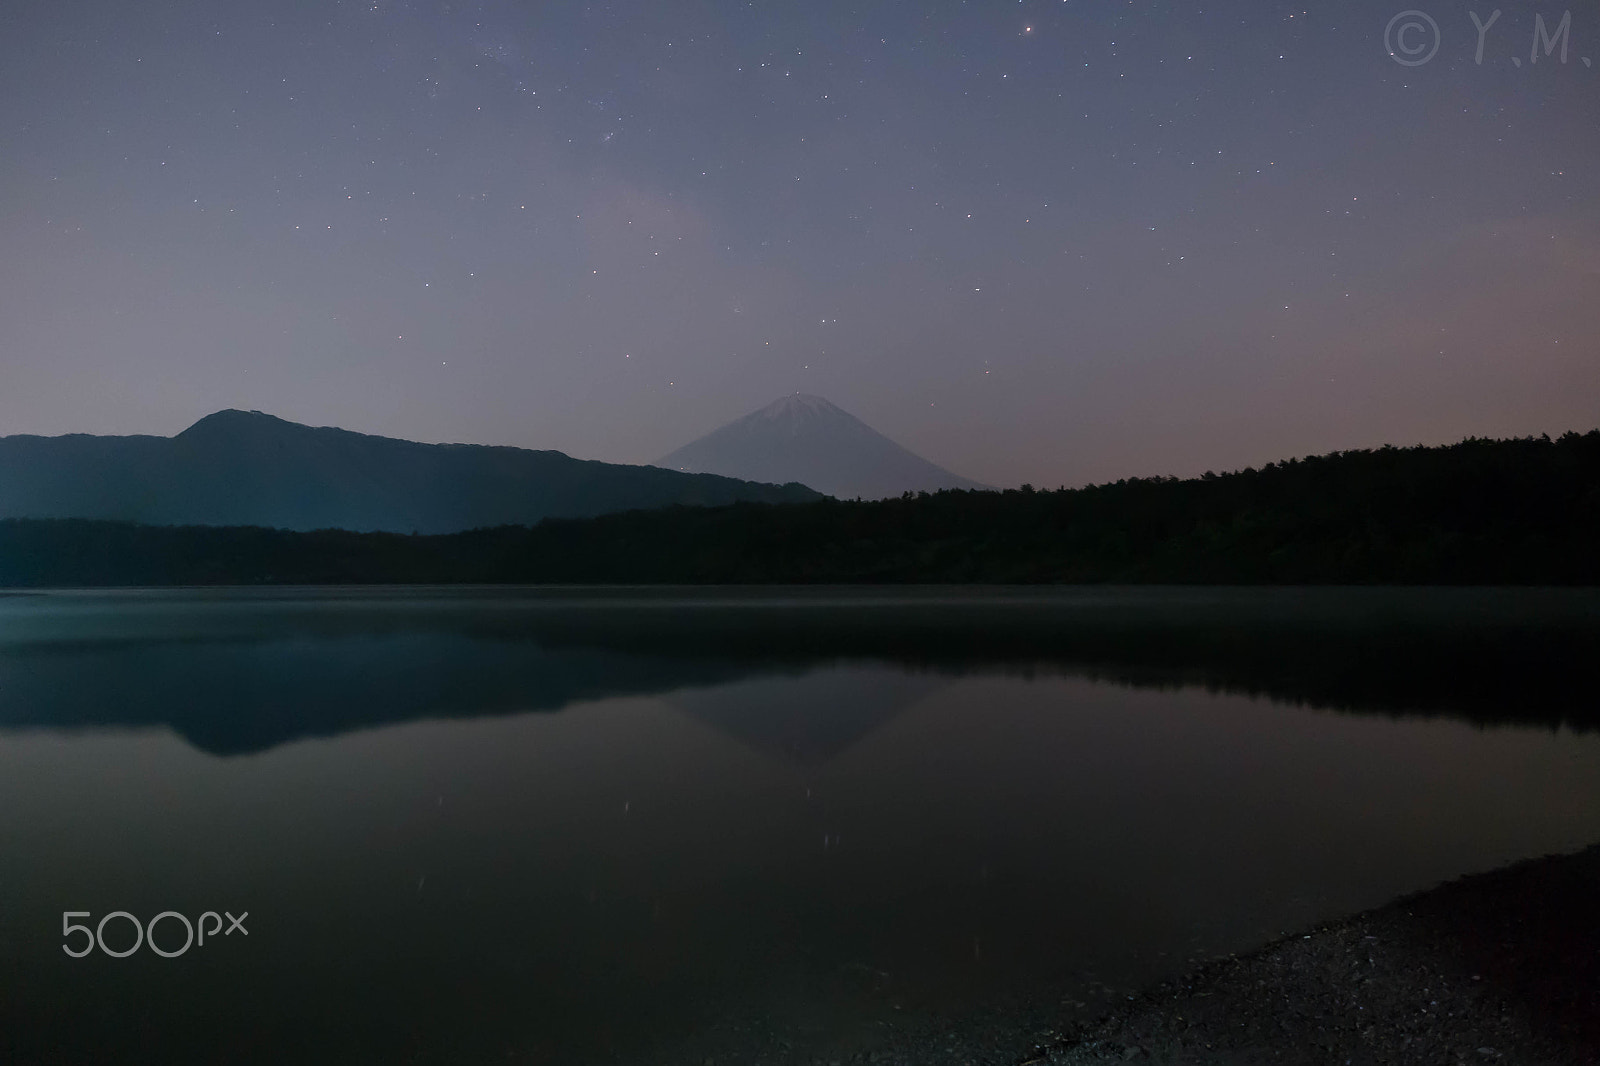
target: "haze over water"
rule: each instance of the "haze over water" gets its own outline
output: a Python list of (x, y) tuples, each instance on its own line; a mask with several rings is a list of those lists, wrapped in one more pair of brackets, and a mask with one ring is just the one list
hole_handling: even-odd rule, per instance
[[(1593, 639), (1594, 593), (1345, 590), (911, 591), (454, 590), (90, 593), (0, 597), (0, 1049), (21, 1062), (49, 1047), (64, 1061), (282, 1061), (809, 1062), (924, 1037), (957, 1020), (1025, 1025), (1074, 1015), (1206, 956), (1239, 950), (1457, 875), (1600, 840), (1600, 736), (1582, 731), (1582, 679), (1548, 670), (1518, 678), (1514, 660), (1458, 654), (1457, 681), (1433, 667), (1485, 637), (1514, 649), (1507, 623), (1547, 644)], [(126, 910), (144, 920), (164, 910), (249, 912), (247, 934), (215, 937), (176, 958), (63, 954), (61, 912)], [(1201, 612), (1220, 630), (1277, 627), (1293, 646), (1264, 667), (1191, 630)], [(1332, 698), (1316, 665), (1329, 655), (1361, 666), (1345, 696)], [(1524, 693), (1488, 717), (1467, 693), (1509, 684)], [(1015, 641), (989, 611), (1020, 619), (1049, 640)], [(1377, 641), (1407, 649), (1405, 671), (1361, 651)], [(115, 950), (133, 933), (113, 922), (103, 934)], [(174, 922), (158, 934), (173, 949), (183, 934)]]

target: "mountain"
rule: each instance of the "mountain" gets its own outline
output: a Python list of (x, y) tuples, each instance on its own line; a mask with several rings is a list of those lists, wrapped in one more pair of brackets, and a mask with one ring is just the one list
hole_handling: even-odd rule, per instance
[(824, 398), (799, 394), (786, 397), (719, 429), (658, 460), (655, 465), (677, 471), (708, 473), (759, 481), (798, 482), (835, 497), (873, 499), (898, 496), (907, 491), (934, 491), (947, 488), (983, 489), (988, 487), (958, 476), (910, 452)]
[(206, 417), (174, 437), (65, 435), (60, 437), (14, 436), (0, 438), (0, 518), (84, 518), (126, 520), (159, 525), (255, 525), (297, 530), (336, 528), (363, 531), (442, 533), (507, 524), (533, 524), (546, 517), (586, 517), (612, 512), (674, 505), (721, 505), (740, 501), (797, 502), (818, 498), (805, 486), (758, 484), (721, 477), (574, 459), (560, 452), (459, 444), (431, 445), (328, 428), (312, 428), (258, 412), (227, 410)]
[[(1600, 429), (1586, 434), (1336, 453), (1186, 480), (1161, 477), (1057, 491), (947, 492), (875, 501), (827, 500), (789, 506), (668, 507), (431, 537), (325, 530), (153, 526), (77, 519), (0, 519), (0, 588), (244, 584), (940, 584), (1105, 583), (1109, 584), (1600, 585)], [(846, 604), (827, 616), (827, 629), (837, 631), (860, 611)], [(1572, 607), (1600, 623), (1600, 595), (1590, 595)], [(1382, 630), (1383, 615), (1354, 612)]]

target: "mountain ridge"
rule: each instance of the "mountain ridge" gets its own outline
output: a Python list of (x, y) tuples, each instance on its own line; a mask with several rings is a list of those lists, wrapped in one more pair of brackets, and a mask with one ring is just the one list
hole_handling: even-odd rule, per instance
[(817, 499), (818, 494), (801, 485), (781, 486), (572, 458), (558, 451), (475, 444), (427, 444), (331, 427), (310, 427), (261, 412), (227, 409), (209, 414), (174, 436), (0, 436), (0, 518), (79, 518), (133, 521), (159, 525), (251, 525), (294, 530), (337, 528), (364, 532), (445, 533), (488, 526), (535, 523), (547, 517), (588, 517), (619, 511), (678, 505), (714, 505), (745, 501), (779, 503)]
[(942, 492), (866, 503), (824, 498), (796, 506), (671, 507), (432, 537), (329, 531), (301, 533), (267, 529), (165, 528), (80, 520), (0, 520), (0, 587), (238, 584), (792, 585), (807, 584), (1600, 585), (1600, 429), (1583, 434), (1331, 453), (1185, 480), (1159, 476), (1056, 491)]

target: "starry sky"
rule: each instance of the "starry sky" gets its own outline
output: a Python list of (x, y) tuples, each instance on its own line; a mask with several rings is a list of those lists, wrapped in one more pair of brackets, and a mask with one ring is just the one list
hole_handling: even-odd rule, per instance
[(1409, 1), (1319, 5), (1068, 0), (862, 4), (677, 0), (632, 3), (14, 0), (0, 7), (0, 433), (172, 433), (224, 406), (413, 439), (554, 447), (584, 458), (643, 463), (788, 392), (822, 394), (932, 461), (991, 484), (1069, 485), (1146, 474), (1195, 474), (1334, 449), (1596, 428), (1600, 407), (1600, 9), (1538, 0), (1439, 4), (1392, 22)]

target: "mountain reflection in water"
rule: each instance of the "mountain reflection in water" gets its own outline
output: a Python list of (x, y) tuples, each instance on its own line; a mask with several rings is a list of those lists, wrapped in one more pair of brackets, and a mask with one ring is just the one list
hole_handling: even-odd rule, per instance
[[(257, 752), (292, 740), (420, 719), (559, 710), (578, 700), (754, 685), (677, 695), (672, 702), (717, 728), (805, 760), (831, 755), (836, 739), (869, 731), (920, 688), (908, 681), (814, 700), (785, 685), (758, 686), (763, 676), (791, 677), (838, 662), (881, 663), (924, 677), (1037, 671), (1142, 686), (1190, 685), (1351, 712), (1444, 715), (1484, 724), (1521, 723), (1589, 729), (1600, 723), (1600, 708), (1586, 664), (1600, 660), (1600, 595), (1588, 590), (1218, 589), (958, 590), (927, 588), (889, 591), (856, 589), (714, 590), (412, 589), (182, 591), (15, 595), (0, 600), (0, 728), (168, 727), (214, 755)], [(759, 725), (740, 708), (767, 707)]]

